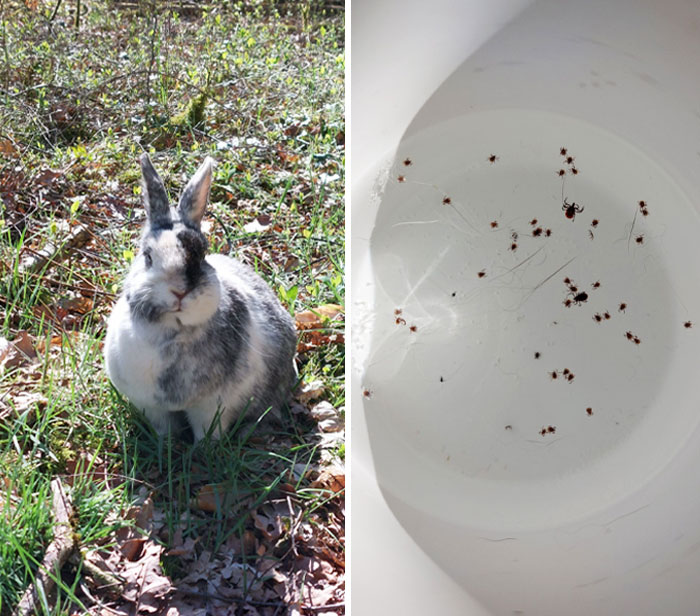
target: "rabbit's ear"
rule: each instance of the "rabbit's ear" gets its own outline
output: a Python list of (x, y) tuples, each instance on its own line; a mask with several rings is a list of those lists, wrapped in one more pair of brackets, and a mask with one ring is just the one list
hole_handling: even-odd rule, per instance
[(179, 206), (180, 212), (183, 219), (191, 221), (198, 227), (205, 212), (212, 180), (212, 174), (213, 158), (207, 157), (187, 184), (180, 199)]
[(154, 168), (147, 153), (143, 153), (140, 158), (142, 177), (143, 200), (150, 224), (155, 227), (172, 223), (168, 197), (163, 182)]

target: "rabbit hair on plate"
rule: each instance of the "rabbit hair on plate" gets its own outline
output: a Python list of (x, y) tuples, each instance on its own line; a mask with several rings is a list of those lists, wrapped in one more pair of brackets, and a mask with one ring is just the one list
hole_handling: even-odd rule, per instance
[(253, 270), (234, 259), (218, 254), (207, 254), (208, 244), (200, 225), (207, 204), (212, 178), (212, 160), (208, 156), (185, 187), (177, 207), (171, 206), (164, 185), (146, 153), (141, 158), (143, 198), (147, 217), (138, 253), (125, 280), (123, 291), (114, 307), (109, 319), (104, 351), (107, 373), (116, 389), (144, 413), (159, 434), (167, 433), (173, 411), (185, 411), (196, 441), (203, 438), (216, 418), (215, 434), (228, 427), (241, 412), (257, 417), (269, 408), (277, 408), (289, 395), (295, 376), (293, 361), (296, 345), (296, 335), (293, 320), (269, 287)]

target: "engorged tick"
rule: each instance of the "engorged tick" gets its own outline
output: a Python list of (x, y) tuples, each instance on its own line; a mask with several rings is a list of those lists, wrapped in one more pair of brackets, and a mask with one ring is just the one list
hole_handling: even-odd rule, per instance
[(584, 211), (584, 206), (579, 205), (574, 202), (570, 203), (565, 199), (561, 210), (565, 212), (565, 216), (573, 221), (575, 219), (575, 215)]
[(582, 292), (577, 294), (571, 299), (573, 299), (573, 303), (577, 305), (580, 305), (588, 300), (588, 295), (586, 292)]

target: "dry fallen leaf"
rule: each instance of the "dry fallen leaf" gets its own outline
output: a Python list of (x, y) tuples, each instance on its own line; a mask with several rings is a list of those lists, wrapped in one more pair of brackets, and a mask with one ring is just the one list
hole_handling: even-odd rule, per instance
[(322, 470), (317, 479), (313, 481), (310, 485), (313, 488), (329, 489), (335, 493), (342, 491), (345, 487), (345, 475), (344, 470), (332, 467), (325, 468), (327, 469)]
[(333, 320), (344, 313), (344, 309), (341, 305), (327, 304), (318, 307), (312, 310), (308, 310), (300, 312), (295, 315), (295, 320), (297, 329), (301, 330), (321, 328), (325, 326), (329, 320)]
[(314, 406), (310, 411), (311, 416), (318, 422), (319, 429), (323, 432), (336, 432), (343, 429), (344, 425), (339, 413), (328, 401), (322, 401)]
[(310, 382), (304, 382), (298, 390), (297, 389), (296, 397), (303, 405), (309, 402), (313, 399), (319, 398), (325, 390), (325, 387), (323, 382), (319, 380), (315, 380)]
[(136, 562), (126, 562), (118, 573), (127, 582), (122, 598), (134, 604), (135, 614), (154, 614), (166, 605), (166, 599), (174, 591), (174, 587), (168, 578), (163, 574), (160, 563), (164, 548), (149, 539), (143, 547), (142, 555)]

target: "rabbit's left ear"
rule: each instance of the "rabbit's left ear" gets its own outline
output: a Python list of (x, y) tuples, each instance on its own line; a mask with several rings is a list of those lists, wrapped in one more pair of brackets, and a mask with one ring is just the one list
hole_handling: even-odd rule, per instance
[(179, 202), (179, 207), (180, 213), (183, 219), (191, 221), (198, 227), (205, 212), (212, 180), (212, 173), (213, 159), (208, 156), (187, 184), (183, 192)]

